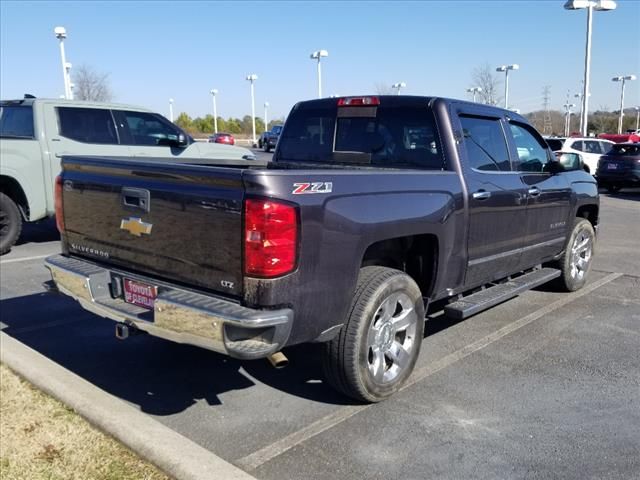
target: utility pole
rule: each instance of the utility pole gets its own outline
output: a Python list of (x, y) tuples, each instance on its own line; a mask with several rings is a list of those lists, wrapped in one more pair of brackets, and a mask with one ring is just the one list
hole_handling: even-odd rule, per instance
[(571, 109), (575, 107), (575, 104), (570, 104), (569, 101), (569, 93), (567, 93), (567, 100), (565, 104), (563, 106), (565, 109), (565, 129), (564, 134), (567, 138), (570, 134), (570, 123), (571, 113), (572, 115)]
[(549, 134), (553, 133), (553, 129), (550, 111), (550, 95), (551, 87), (547, 84), (543, 89), (543, 108), (544, 112), (543, 123), (543, 134)]

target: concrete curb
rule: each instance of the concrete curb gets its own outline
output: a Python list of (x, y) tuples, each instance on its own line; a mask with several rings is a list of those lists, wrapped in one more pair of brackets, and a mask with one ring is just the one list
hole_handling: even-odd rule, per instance
[(0, 331), (0, 360), (21, 376), (43, 391), (59, 400), (96, 426), (121, 442), (143, 458), (157, 466), (167, 474), (180, 480), (222, 479), (227, 480), (255, 480), (255, 478), (121, 400), (107, 393), (6, 334)]

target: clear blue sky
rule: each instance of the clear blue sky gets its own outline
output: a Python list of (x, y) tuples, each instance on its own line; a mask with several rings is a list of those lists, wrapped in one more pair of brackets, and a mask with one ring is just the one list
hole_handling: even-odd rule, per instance
[[(3, 99), (20, 97), (26, 92), (42, 97), (58, 97), (63, 91), (58, 45), (52, 29), (59, 24), (67, 28), (66, 59), (74, 65), (86, 64), (109, 74), (116, 101), (142, 105), (168, 115), (168, 98), (175, 98), (175, 111), (200, 116), (211, 112), (210, 88), (218, 88), (218, 115), (241, 117), (250, 112), (249, 83), (243, 79), (250, 73), (257, 73), (256, 92), (257, 115), (262, 116), (264, 100), (271, 102), (270, 117), (285, 115), (296, 101), (315, 97), (317, 91), (315, 66), (308, 53), (321, 48), (329, 51), (330, 56), (323, 61), (323, 93), (345, 95), (375, 92), (376, 83), (407, 82), (406, 94), (465, 97), (473, 68), (488, 61), (492, 66), (518, 62), (522, 68), (510, 76), (510, 104), (524, 112), (541, 108), (543, 85), (551, 85), (551, 104), (560, 109), (568, 91), (579, 92), (583, 71), (586, 11), (564, 11), (563, 0), (520, 1), (326, 2), (165, 2), (143, 1), (117, 2), (19, 2), (3, 0), (0, 4), (0, 95)], [(617, 109), (620, 87), (610, 79), (617, 74), (640, 74), (640, 1), (620, 0), (616, 11), (594, 13), (591, 106)], [(640, 80), (628, 83), (625, 106), (640, 106)]]

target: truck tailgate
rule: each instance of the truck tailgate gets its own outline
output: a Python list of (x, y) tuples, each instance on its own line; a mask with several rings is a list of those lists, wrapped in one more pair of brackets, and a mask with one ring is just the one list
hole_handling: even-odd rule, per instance
[(71, 254), (109, 263), (130, 271), (143, 273), (235, 296), (242, 294), (242, 209), (244, 192), (241, 167), (230, 168), (106, 159), (68, 157), (63, 160), (62, 194), (67, 244)]

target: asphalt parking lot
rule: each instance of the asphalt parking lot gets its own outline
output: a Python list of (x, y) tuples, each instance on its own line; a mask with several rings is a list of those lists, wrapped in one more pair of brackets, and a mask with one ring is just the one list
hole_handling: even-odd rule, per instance
[(42, 257), (59, 251), (54, 222), (28, 225), (20, 244), (0, 259), (1, 322), (3, 331), (102, 389), (118, 397), (260, 479), (302, 478), (306, 479), (545, 478), (638, 478), (640, 461), (640, 190), (601, 195), (601, 224), (596, 257), (589, 286), (573, 294), (556, 293), (542, 287), (457, 324), (433, 310), (428, 316), (422, 353), (410, 385), (387, 402), (371, 406), (354, 404), (333, 392), (323, 381), (316, 345), (287, 349), (290, 367), (276, 371), (265, 361), (242, 362), (200, 349), (145, 336), (116, 341), (112, 322), (90, 315), (70, 299), (44, 293), (41, 283), (49, 279)]

